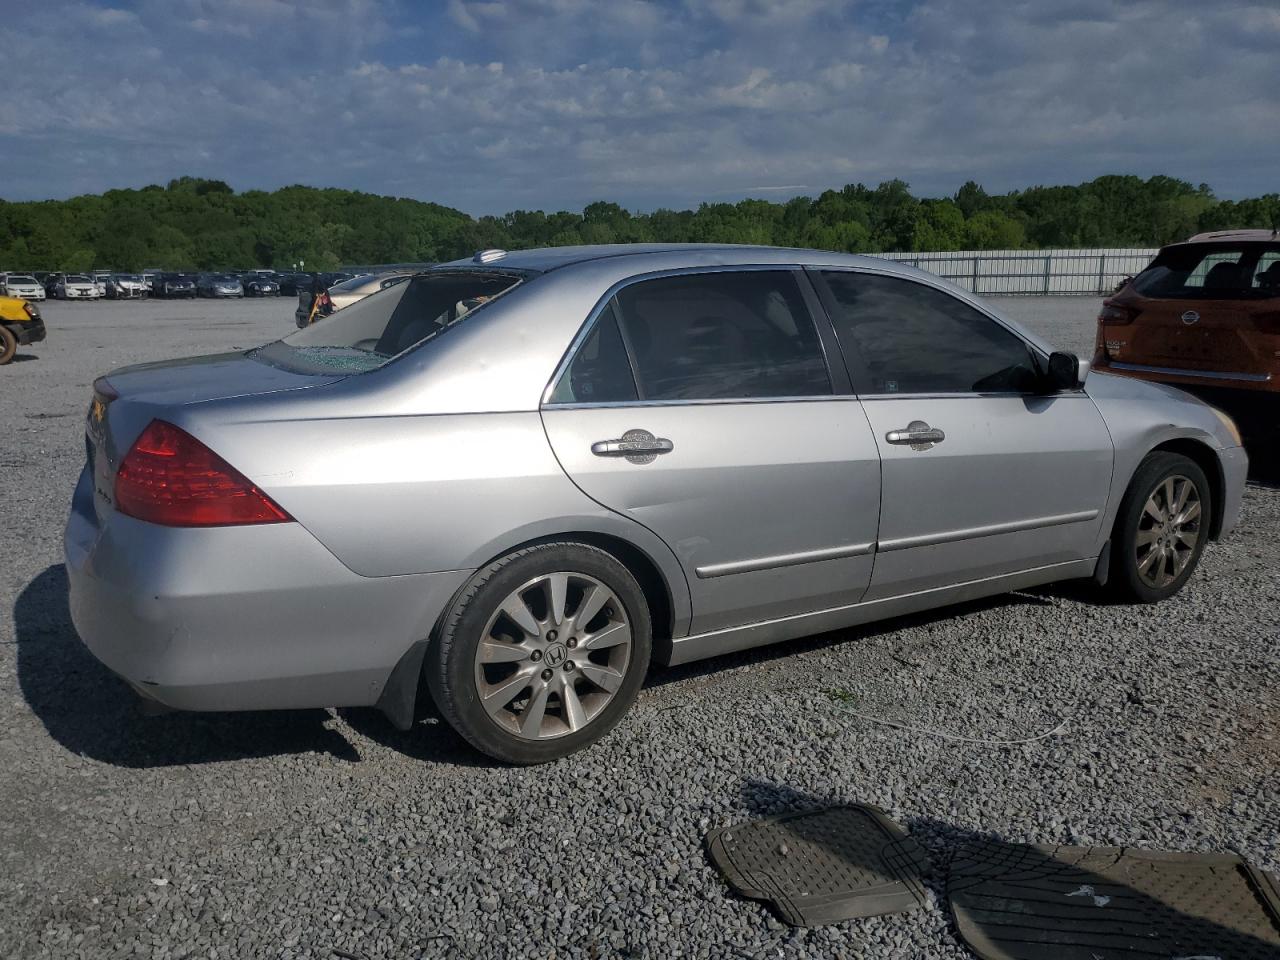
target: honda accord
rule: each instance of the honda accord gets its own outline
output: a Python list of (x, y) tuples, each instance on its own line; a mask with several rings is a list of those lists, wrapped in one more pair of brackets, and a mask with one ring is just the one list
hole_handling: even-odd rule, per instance
[(546, 762), (585, 747), (616, 725), (637, 695), (651, 662), (675, 664), (1058, 580), (1090, 578), (1129, 602), (1162, 601), (1186, 585), (1207, 542), (1232, 530), (1248, 464), (1231, 419), (1172, 387), (1094, 373), (939, 277), (883, 260), (824, 252), (728, 246), (631, 245), (482, 253), (416, 274), (272, 344), (246, 351), (124, 368), (97, 380), (87, 421), (87, 455), (64, 536), (74, 621), (88, 648), (146, 698), (189, 711), (378, 705), (397, 726), (411, 727), (421, 678), (449, 724), (478, 749), (509, 763)]

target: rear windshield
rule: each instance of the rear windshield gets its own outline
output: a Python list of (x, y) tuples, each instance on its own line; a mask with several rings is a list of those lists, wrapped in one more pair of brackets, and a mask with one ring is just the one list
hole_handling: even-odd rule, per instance
[(520, 283), (516, 276), (467, 272), (424, 274), (375, 293), (279, 341), (269, 344), (252, 355), (269, 364), (304, 373), (360, 373), (380, 367), (392, 358), (436, 336), (479, 311), (486, 304)]
[(1252, 244), (1218, 245), (1197, 244), (1165, 248), (1150, 266), (1134, 279), (1133, 288), (1145, 297), (1175, 299), (1259, 299), (1280, 296), (1280, 244)]

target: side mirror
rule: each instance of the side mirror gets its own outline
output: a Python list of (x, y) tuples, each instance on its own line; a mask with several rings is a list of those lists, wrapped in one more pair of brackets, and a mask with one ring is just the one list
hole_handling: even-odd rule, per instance
[(1079, 389), (1082, 385), (1087, 370), (1075, 354), (1064, 352), (1053, 352), (1049, 358), (1045, 380), (1048, 388), (1052, 391), (1063, 391)]

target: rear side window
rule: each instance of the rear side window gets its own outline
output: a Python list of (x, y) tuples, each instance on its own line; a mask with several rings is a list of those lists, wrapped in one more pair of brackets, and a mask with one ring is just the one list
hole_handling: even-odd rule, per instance
[(550, 403), (610, 403), (634, 401), (639, 399), (631, 367), (617, 322), (615, 307), (611, 301), (597, 320), (589, 336), (576, 353), (567, 370), (556, 385), (550, 399)]
[(952, 295), (932, 287), (901, 278), (835, 271), (822, 274), (830, 294), (829, 302), (839, 341), (860, 382), (858, 392), (866, 394), (969, 393), (1033, 392), (1038, 384), (1035, 362), (1027, 345), (1011, 331)]
[(616, 313), (633, 358), (640, 400), (689, 400), (801, 397), (831, 395), (832, 388), (819, 336), (792, 274), (788, 271), (744, 271), (672, 276), (639, 282), (623, 288), (615, 299)]
[(1253, 284), (1254, 288), (1263, 291), (1272, 296), (1280, 295), (1280, 248), (1266, 251), (1261, 256), (1253, 272), (1254, 277)]
[(1141, 296), (1165, 299), (1252, 299), (1280, 294), (1280, 268), (1273, 269), (1274, 264), (1280, 260), (1280, 247), (1257, 245), (1226, 246), (1203, 244), (1170, 247), (1162, 251), (1148, 268), (1134, 278), (1133, 287)]

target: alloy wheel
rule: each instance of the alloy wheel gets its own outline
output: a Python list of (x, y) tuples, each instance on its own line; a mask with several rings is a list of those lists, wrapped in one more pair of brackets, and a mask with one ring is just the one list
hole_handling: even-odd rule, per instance
[(1194, 555), (1202, 530), (1202, 514), (1200, 493), (1194, 482), (1186, 476), (1176, 474), (1165, 478), (1151, 492), (1140, 515), (1135, 540), (1135, 560), (1139, 577), (1149, 586), (1159, 588), (1173, 582), (1184, 572)]
[(530, 740), (550, 739), (579, 731), (599, 716), (622, 686), (631, 659), (632, 629), (625, 609), (612, 590), (596, 578), (580, 573), (565, 571), (538, 576), (509, 594), (489, 619), (475, 653), (475, 683), (481, 705), (490, 719), (511, 734)]

